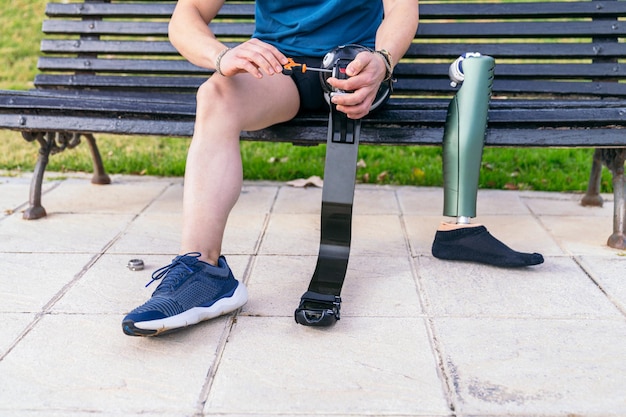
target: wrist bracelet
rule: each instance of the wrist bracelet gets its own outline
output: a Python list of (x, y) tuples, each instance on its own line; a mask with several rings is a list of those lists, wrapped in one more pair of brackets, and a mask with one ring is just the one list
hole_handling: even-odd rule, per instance
[(386, 71), (386, 75), (384, 81), (391, 79), (392, 75), (392, 71), (393, 63), (391, 54), (390, 54), (387, 50), (383, 49), (381, 50), (377, 50), (373, 52), (383, 57), (384, 63), (385, 61)]
[(221, 60), (226, 53), (231, 49), (227, 47), (219, 53), (216, 59), (215, 64), (215, 69), (218, 74), (222, 76), (224, 76), (224, 75), (221, 70), (220, 66)]

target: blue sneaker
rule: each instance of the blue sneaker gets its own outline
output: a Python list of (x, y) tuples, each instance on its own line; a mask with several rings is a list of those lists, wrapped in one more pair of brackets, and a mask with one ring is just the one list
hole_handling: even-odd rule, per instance
[(174, 258), (171, 264), (159, 269), (153, 273), (152, 280), (146, 286), (157, 280), (163, 279), (147, 302), (131, 311), (122, 321), (123, 333), (133, 336), (155, 336), (164, 332), (192, 325), (236, 310), (247, 302), (247, 290), (244, 284), (236, 280), (224, 257), (220, 256), (217, 267), (199, 260), (200, 253), (189, 253)]

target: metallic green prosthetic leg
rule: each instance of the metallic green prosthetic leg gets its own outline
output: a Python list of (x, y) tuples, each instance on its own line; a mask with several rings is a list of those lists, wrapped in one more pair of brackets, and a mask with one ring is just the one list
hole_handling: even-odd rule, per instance
[[(451, 65), (449, 75), (453, 82), (463, 81), (463, 85), (451, 102), (449, 108), (444, 132), (443, 151), (444, 183), (444, 216), (456, 217), (456, 224), (469, 224), (471, 217), (475, 217), (479, 176), (486, 129), (489, 103), (493, 77), (494, 62), (493, 58), (475, 53), (469, 53), (463, 55)], [(437, 230), (432, 248), (432, 255), (439, 259), (473, 262), (502, 267), (526, 267), (544, 262), (542, 254), (517, 252), (492, 236), (483, 225), (477, 225), (470, 227), (453, 227), (448, 230)]]
[(479, 176), (486, 129), (489, 103), (491, 93), (495, 63), (494, 58), (487, 56), (465, 58), (462, 64), (464, 79), (462, 86), (449, 105), (444, 133), (443, 144), (444, 206), (444, 216), (463, 218), (475, 217)]

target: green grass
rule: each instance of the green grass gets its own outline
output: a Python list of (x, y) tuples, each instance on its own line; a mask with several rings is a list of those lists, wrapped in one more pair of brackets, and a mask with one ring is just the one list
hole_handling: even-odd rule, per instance
[[(525, 149), (485, 148), (480, 179), (480, 188), (509, 189), (526, 189), (550, 191), (585, 191), (593, 149)], [(32, 87), (41, 36), (41, 23), (46, 0), (0, 0), (0, 52), (3, 64), (0, 68), (0, 89), (27, 89)], [(107, 172), (142, 175), (183, 176), (188, 139), (147, 137), (102, 136), (97, 137)], [(442, 186), (442, 160), (440, 147), (419, 147), (361, 146), (359, 158), (363, 160), (357, 174), (358, 181), (366, 183), (437, 186)], [(301, 147), (283, 143), (262, 143), (242, 142), (242, 152), (245, 179), (283, 181), (315, 175), (323, 176), (325, 146)], [(0, 131), (0, 169), (31, 172), (37, 158), (37, 145), (23, 140), (18, 132)], [(92, 170), (87, 144), (51, 157), (48, 171), (67, 172)], [(605, 168), (602, 179), (602, 192), (612, 192), (610, 175)]]

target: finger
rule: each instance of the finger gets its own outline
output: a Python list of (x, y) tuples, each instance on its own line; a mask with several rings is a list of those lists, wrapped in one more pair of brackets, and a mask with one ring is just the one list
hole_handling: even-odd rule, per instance
[(251, 45), (253, 45), (255, 52), (257, 53), (255, 63), (259, 66), (264, 69), (266, 73), (273, 73), (282, 72), (283, 67), (288, 61), (287, 57), (283, 54), (275, 47), (272, 45), (253, 38), (249, 41)]
[(372, 54), (368, 52), (361, 52), (356, 56), (354, 60), (350, 62), (346, 68), (346, 74), (351, 77), (352, 77), (360, 73), (366, 67), (369, 62), (368, 56)]
[(282, 72), (282, 61), (286, 62), (287, 58), (274, 47), (256, 39), (253, 39), (238, 46), (224, 56), (222, 60), (222, 70), (229, 75), (246, 71), (257, 78), (261, 78), (264, 74), (273, 75), (278, 72)]

